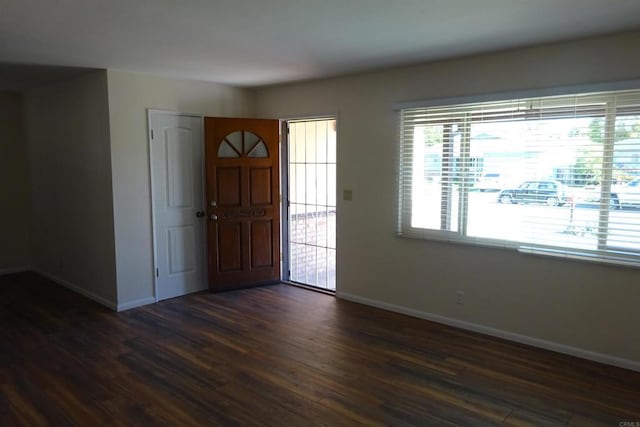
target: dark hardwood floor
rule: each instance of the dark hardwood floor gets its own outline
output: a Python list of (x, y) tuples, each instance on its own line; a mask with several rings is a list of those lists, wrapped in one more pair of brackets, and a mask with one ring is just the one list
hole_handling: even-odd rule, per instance
[(623, 426), (622, 422), (640, 423), (640, 374), (496, 339), (344, 301), (290, 286), (281, 285), (217, 294), (201, 293), (116, 314), (31, 273), (0, 277), (0, 425), (85, 425), (154, 425), (183, 426), (196, 425), (349, 426), (353, 425), (472, 426), (478, 425)]

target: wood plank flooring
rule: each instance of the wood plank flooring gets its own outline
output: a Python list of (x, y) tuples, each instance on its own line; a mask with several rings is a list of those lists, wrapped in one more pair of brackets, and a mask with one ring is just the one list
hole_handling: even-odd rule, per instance
[(476, 334), (344, 301), (291, 286), (281, 285), (216, 294), (201, 293), (115, 314), (32, 273), (0, 277), (0, 426), (43, 425), (289, 426), (474, 426), (497, 425), (534, 426), (621, 426), (623, 422), (640, 423), (640, 374)]

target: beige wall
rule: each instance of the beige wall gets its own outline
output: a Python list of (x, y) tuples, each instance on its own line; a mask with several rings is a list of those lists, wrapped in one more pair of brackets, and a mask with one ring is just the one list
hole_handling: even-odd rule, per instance
[(251, 97), (248, 91), (218, 84), (171, 79), (109, 70), (108, 75), (111, 137), (111, 151), (118, 290), (118, 304), (121, 309), (150, 302), (154, 296), (149, 163), (149, 148), (147, 124), (147, 108), (164, 109), (215, 116), (248, 116), (252, 109)]
[(18, 93), (0, 92), (0, 274), (28, 269), (31, 264), (29, 246), (29, 187), (27, 153), (22, 126), (22, 114), (21, 97)]
[(31, 183), (31, 239), (33, 263), (35, 268), (114, 308), (116, 301), (113, 213), (111, 198), (111, 172), (106, 71), (91, 73), (27, 91), (24, 95), (24, 107), (29, 155)]
[[(640, 350), (637, 328), (640, 323), (640, 270), (537, 257), (506, 250), (409, 240), (395, 236), (397, 197), (398, 115), (391, 108), (394, 102), (622, 80), (640, 79), (640, 56), (633, 54), (640, 45), (640, 32), (615, 36), (486, 55), (335, 79), (271, 87), (256, 91), (257, 116), (276, 118), (332, 113), (338, 114), (338, 195), (345, 189), (353, 189), (353, 202), (338, 201), (338, 292), (345, 295), (396, 306), (419, 313), (428, 313), (640, 363)], [(465, 306), (456, 305), (455, 290), (465, 291)]]

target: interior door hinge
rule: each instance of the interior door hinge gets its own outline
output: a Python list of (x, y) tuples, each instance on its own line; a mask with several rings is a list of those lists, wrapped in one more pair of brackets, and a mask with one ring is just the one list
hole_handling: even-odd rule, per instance
[(159, 277), (159, 268), (156, 268), (156, 277)]
[(153, 140), (154, 138), (154, 132), (152, 128), (150, 131), (151, 135), (151, 139)]

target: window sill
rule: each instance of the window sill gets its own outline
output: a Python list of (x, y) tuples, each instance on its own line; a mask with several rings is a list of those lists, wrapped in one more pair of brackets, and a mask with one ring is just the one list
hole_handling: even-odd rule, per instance
[(628, 268), (640, 269), (640, 256), (630, 253), (621, 253), (617, 256), (615, 253), (603, 254), (592, 253), (576, 250), (539, 247), (520, 243), (480, 238), (461, 238), (457, 236), (447, 236), (442, 233), (430, 234), (414, 232), (398, 234), (398, 237), (431, 242), (445, 243), (483, 248), (499, 249), (518, 252), (524, 254), (557, 259), (561, 259)]
[(546, 248), (542, 248), (527, 246), (521, 246), (517, 248), (518, 252), (537, 256), (566, 259), (591, 263), (598, 264), (602, 264), (621, 267), (640, 269), (640, 260), (637, 260), (622, 256), (618, 257), (611, 255), (599, 255), (567, 250), (562, 250)]

